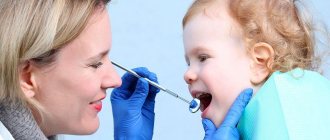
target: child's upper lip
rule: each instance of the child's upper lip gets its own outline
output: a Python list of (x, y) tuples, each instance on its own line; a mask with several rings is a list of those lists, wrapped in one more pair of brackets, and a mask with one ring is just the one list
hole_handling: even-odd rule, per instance
[(190, 90), (190, 92), (193, 98), (197, 98), (199, 96), (204, 93), (209, 93), (204, 91), (198, 90)]

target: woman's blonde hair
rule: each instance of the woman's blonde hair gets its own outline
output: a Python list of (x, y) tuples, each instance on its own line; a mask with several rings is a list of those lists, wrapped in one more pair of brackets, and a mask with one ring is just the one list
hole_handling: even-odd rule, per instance
[[(272, 46), (275, 52), (274, 61), (269, 68), (272, 72), (277, 71), (285, 72), (298, 67), (305, 69), (315, 69), (319, 66), (315, 63), (318, 59), (314, 56), (315, 46), (315, 40), (312, 21), (302, 2), (298, 0), (228, 0), (228, 12), (237, 23), (241, 26), (246, 41), (247, 39), (247, 46), (250, 47), (257, 43), (262, 42), (267, 43)], [(193, 15), (199, 12), (203, 12), (208, 9), (209, 6), (220, 0), (196, 0), (189, 9), (183, 20), (183, 28)]]
[(60, 48), (74, 39), (80, 34), (85, 27), (90, 16), (94, 13), (96, 9), (103, 9), (110, 0), (23, 0), (0, 0), (0, 75), (0, 105), (4, 102), (15, 103), (20, 103), (27, 104), (40, 111), (41, 107), (35, 99), (27, 99), (20, 88), (19, 77), (20, 66), (25, 63), (30, 62), (35, 64), (39, 67), (43, 67), (47, 66), (56, 60), (56, 55)]

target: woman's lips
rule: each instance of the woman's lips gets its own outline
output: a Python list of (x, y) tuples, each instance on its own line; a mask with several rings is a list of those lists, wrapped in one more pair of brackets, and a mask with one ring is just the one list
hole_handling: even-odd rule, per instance
[(100, 99), (89, 103), (92, 107), (93, 108), (98, 112), (100, 112), (102, 109), (102, 101), (105, 97), (105, 96), (101, 98)]
[(100, 112), (102, 109), (102, 104), (101, 100), (100, 100), (90, 103), (94, 109), (98, 112)]

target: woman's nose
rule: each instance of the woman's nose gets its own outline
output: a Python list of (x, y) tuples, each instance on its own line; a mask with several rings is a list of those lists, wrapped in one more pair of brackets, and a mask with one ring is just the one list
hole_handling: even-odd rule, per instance
[(121, 78), (120, 77), (116, 71), (114, 67), (111, 63), (108, 63), (109, 66), (106, 67), (108, 67), (106, 71), (105, 72), (105, 77), (103, 78), (102, 85), (103, 88), (115, 88), (121, 86), (122, 82)]
[(188, 68), (184, 75), (184, 80), (185, 80), (187, 84), (192, 84), (195, 80), (196, 82), (197, 76), (197, 75), (193, 70), (192, 68)]

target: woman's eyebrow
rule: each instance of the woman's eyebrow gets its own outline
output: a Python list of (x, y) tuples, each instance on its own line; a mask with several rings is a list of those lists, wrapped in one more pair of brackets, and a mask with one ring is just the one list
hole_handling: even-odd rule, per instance
[(86, 60), (91, 61), (99, 60), (105, 56), (109, 53), (109, 50), (104, 50), (106, 51), (103, 51), (96, 55), (88, 58), (88, 59)]

